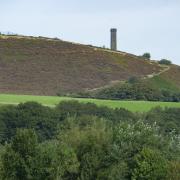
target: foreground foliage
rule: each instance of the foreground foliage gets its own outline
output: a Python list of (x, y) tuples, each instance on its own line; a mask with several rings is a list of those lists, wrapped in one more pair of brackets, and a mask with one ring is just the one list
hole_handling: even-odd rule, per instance
[(34, 179), (41, 180), (50, 179), (54, 180), (58, 179), (71, 180), (92, 180), (96, 179), (103, 180), (126, 180), (130, 179), (135, 180), (154, 180), (179, 179), (180, 161), (180, 146), (179, 117), (180, 109), (164, 109), (159, 108), (143, 114), (135, 114), (123, 109), (110, 109), (106, 107), (98, 107), (92, 103), (85, 104), (81, 104), (75, 101), (63, 102), (52, 109), (33, 102), (12, 106), (0, 107), (0, 114), (1, 131), (0, 136), (1, 143), (0, 160), (0, 178), (4, 180), (9, 179), (17, 180), (21, 179), (26, 180)]

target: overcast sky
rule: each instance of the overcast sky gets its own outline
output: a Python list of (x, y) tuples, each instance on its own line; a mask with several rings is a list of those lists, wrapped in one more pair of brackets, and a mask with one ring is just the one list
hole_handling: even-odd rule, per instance
[(86, 44), (109, 47), (110, 37), (110, 28), (113, 27), (118, 29), (118, 49), (124, 51), (140, 55), (146, 52), (150, 52), (153, 59), (159, 59), (166, 58), (171, 60), (175, 63), (180, 65), (180, 0), (91, 0), (87, 1), (83, 0), (0, 0), (0, 31), (9, 31), (20, 34), (29, 35), (40, 36), (57, 37), (64, 40)]

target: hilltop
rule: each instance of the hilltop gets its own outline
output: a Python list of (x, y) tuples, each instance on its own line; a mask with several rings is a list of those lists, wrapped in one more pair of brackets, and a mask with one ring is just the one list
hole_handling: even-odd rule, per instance
[[(119, 82), (128, 80), (130, 77), (135, 76), (139, 78), (144, 78), (151, 79), (158, 76), (163, 82), (167, 81), (175, 88), (180, 89), (180, 67), (173, 65), (169, 68), (160, 65), (155, 61), (150, 61), (134, 55), (120, 51), (116, 52), (106, 49), (63, 41), (58, 39), (53, 39), (40, 37), (10, 36), (0, 35), (0, 93), (30, 94), (35, 95), (56, 95), (63, 92), (67, 93), (70, 92), (80, 92), (80, 91), (96, 89), (111, 85)], [(158, 83), (156, 79), (155, 84)]]

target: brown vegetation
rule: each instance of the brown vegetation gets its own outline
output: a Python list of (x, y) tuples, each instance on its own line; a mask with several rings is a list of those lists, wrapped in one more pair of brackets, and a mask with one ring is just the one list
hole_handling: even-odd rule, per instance
[(115, 53), (98, 48), (52, 39), (35, 38), (14, 36), (14, 37), (0, 37), (0, 93), (14, 93), (23, 94), (46, 95), (55, 95), (60, 92), (74, 92), (101, 87), (111, 83), (111, 82), (116, 81), (126, 80), (132, 76), (142, 77), (150, 74), (157, 73), (162, 69), (157, 63), (148, 61), (133, 55), (119, 52), (120, 53)]

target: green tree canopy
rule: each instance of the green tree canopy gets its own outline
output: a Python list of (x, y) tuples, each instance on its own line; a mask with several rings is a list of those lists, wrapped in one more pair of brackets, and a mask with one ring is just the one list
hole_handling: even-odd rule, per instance
[(146, 59), (150, 59), (151, 57), (150, 53), (147, 52), (143, 54), (142, 57)]

